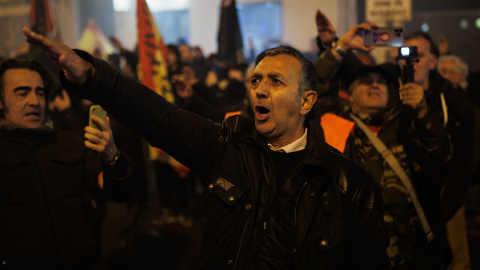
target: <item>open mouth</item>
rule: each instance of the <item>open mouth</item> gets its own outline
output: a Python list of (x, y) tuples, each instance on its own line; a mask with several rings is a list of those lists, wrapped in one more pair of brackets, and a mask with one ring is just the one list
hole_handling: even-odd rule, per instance
[(269, 113), (270, 112), (267, 108), (259, 106), (258, 107), (257, 105), (256, 110), (260, 115), (264, 115)]
[(270, 111), (270, 110), (264, 107), (260, 106), (256, 106), (255, 109), (256, 115), (255, 115), (257, 120), (262, 121), (266, 120), (268, 118)]

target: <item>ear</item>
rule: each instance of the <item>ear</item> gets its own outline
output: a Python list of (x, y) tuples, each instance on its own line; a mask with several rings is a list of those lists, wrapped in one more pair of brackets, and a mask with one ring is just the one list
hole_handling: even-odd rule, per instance
[(306, 115), (313, 107), (317, 99), (317, 93), (314, 91), (307, 91), (303, 94), (302, 101), (300, 112), (301, 115)]
[(432, 58), (430, 62), (430, 67), (429, 65), (430, 70), (434, 70), (436, 67), (438, 59), (435, 55), (432, 54), (431, 56)]
[(353, 102), (353, 98), (354, 100), (353, 95), (350, 94), (348, 97), (350, 106)]

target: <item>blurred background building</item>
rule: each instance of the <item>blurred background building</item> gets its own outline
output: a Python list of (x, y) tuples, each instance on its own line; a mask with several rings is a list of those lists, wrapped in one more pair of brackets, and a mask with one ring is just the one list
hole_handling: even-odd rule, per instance
[[(316, 34), (314, 19), (316, 9), (321, 9), (331, 20), (337, 29), (340, 36), (350, 27), (365, 20), (366, 0), (284, 0), (274, 1), (252, 0), (237, 0), (238, 16), (244, 44), (244, 55), (257, 54), (265, 48), (280, 44), (288, 44), (302, 51), (311, 51), (311, 40)], [(406, 32), (421, 30), (428, 32), (435, 40), (442, 35), (446, 37), (452, 51), (467, 60), (472, 72), (480, 69), (480, 4), (479, 0), (398, 0), (407, 2), (411, 1), (411, 21), (401, 23)], [(136, 0), (50, 0), (57, 20), (59, 37), (68, 45), (75, 47), (89, 21), (93, 20), (106, 36), (115, 35), (127, 49), (134, 49), (137, 43), (136, 26)], [(149, 7), (166, 44), (175, 44), (186, 43), (193, 46), (200, 46), (206, 55), (217, 51), (217, 37), (220, 14), (220, 0), (147, 0)], [(0, 55), (7, 56), (13, 51), (21, 49), (24, 45), (21, 27), (29, 23), (30, 0), (0, 0), (0, 34), (4, 41), (0, 45)], [(381, 61), (385, 53), (381, 50), (376, 50), (373, 55)]]

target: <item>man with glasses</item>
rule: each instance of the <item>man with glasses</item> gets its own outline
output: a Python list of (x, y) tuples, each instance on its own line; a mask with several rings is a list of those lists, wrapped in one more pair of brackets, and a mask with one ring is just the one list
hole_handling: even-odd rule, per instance
[[(337, 73), (347, 57), (356, 57), (348, 51), (353, 49), (372, 50), (372, 47), (365, 47), (361, 34), (362, 30), (369, 30), (373, 25), (364, 23), (356, 26), (349, 31), (322, 54), (316, 64), (318, 81), (319, 102), (323, 110), (330, 112), (322, 115), (321, 122), (327, 142), (334, 141), (337, 148), (362, 165), (370, 172), (381, 189), (384, 203), (384, 218), (390, 238), (390, 244), (387, 249), (393, 269), (442, 269), (432, 265), (443, 261), (429, 256), (428, 233), (421, 218), (423, 210), (415, 200), (416, 182), (411, 180), (414, 173), (426, 174), (442, 165), (449, 157), (450, 152), (448, 139), (443, 125), (427, 106), (422, 86), (414, 82), (406, 83), (398, 89), (402, 105), (390, 106), (388, 85), (392, 82), (393, 74), (380, 66), (361, 66), (347, 76)], [(342, 102), (338, 95), (341, 86), (349, 95)], [(386, 153), (392, 153), (398, 166), (392, 165)], [(379, 140), (388, 151), (381, 151), (375, 146)], [(402, 179), (406, 179), (412, 187), (413, 193), (408, 191), (409, 188)], [(342, 75), (348, 78), (340, 84)], [(434, 237), (434, 247), (440, 238)], [(345, 138), (339, 143), (337, 138)]]

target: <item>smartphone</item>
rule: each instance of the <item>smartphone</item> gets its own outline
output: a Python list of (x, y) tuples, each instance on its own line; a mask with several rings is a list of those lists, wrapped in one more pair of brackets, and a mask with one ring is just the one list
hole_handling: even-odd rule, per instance
[(403, 46), (404, 39), (403, 32), (403, 28), (393, 27), (380, 27), (380, 28), (369, 30), (364, 30), (362, 33), (362, 37), (367, 47), (372, 46), (380, 46), (399, 47)]
[(94, 115), (104, 120), (106, 120), (107, 114), (107, 112), (102, 108), (98, 105), (92, 105), (90, 106), (89, 119), (89, 126), (95, 128), (99, 130), (101, 130), (101, 129), (97, 124), (96, 122), (92, 120), (91, 116)]

